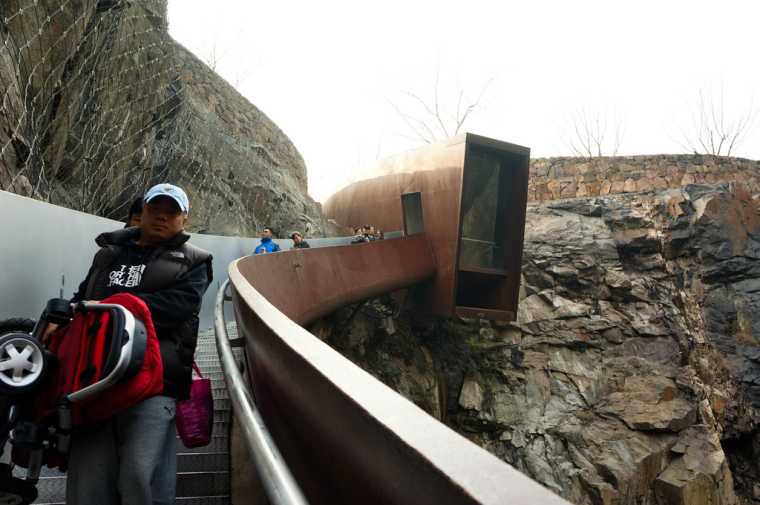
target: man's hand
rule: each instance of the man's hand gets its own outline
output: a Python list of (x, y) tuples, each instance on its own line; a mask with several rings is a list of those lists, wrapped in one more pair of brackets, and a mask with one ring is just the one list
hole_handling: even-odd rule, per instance
[(44, 333), (41, 339), (41, 344), (46, 347), (47, 347), (54, 332), (58, 329), (58, 325), (50, 322), (46, 328)]
[[(42, 346), (48, 346), (52, 336), (59, 327), (59, 325), (53, 323), (49, 323), (42, 336), (41, 341)], [(86, 300), (85, 303), (97, 304), (101, 301), (91, 300)], [(72, 311), (75, 315), (77, 313), (76, 304), (72, 307)]]
[[(93, 300), (84, 300), (80, 303), (99, 304), (100, 302), (101, 301)], [(73, 309), (72, 307), (73, 314), (76, 314), (77, 312), (77, 308), (78, 304), (74, 304)]]

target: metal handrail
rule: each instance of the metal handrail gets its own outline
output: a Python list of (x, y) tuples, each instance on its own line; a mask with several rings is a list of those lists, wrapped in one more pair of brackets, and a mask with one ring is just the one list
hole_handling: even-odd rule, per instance
[(222, 371), (230, 396), (232, 410), (243, 434), (247, 447), (270, 502), (274, 505), (308, 505), (307, 501), (280, 453), (266, 427), (238, 368), (228, 338), (224, 316), (224, 304), (225, 292), (229, 284), (228, 278), (218, 291), (215, 307), (215, 336)]
[(465, 237), (462, 237), (462, 241), (468, 241), (472, 242), (488, 244), (492, 245), (496, 245), (496, 242), (492, 241), (487, 241), (476, 239), (469, 238)]

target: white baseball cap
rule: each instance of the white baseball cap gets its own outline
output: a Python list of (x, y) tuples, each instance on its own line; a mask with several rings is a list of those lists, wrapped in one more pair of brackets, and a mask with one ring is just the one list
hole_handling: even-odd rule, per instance
[(167, 183), (154, 185), (147, 193), (144, 198), (144, 203), (148, 203), (152, 199), (158, 196), (167, 196), (173, 198), (184, 212), (189, 212), (189, 204), (187, 196), (181, 188)]

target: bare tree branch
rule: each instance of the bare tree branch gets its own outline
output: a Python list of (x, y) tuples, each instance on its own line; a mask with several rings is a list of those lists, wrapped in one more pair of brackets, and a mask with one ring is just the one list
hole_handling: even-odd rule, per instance
[(409, 99), (410, 104), (401, 104), (389, 101), (390, 105), (402, 119), (406, 125), (409, 133), (401, 133), (400, 136), (425, 143), (430, 143), (459, 134), (467, 120), (471, 118), (482, 105), (485, 93), (495, 77), (489, 78), (480, 89), (476, 100), (469, 99), (467, 94), (461, 85), (457, 83), (457, 97), (456, 102), (449, 105), (442, 95), (441, 88), (440, 65), (437, 64), (435, 78), (431, 83), (432, 87), (430, 99), (426, 99), (418, 93), (402, 89), (397, 89), (401, 94)]
[[(614, 113), (609, 120), (606, 107), (601, 112), (582, 102), (578, 106), (570, 110), (565, 114), (564, 121), (559, 133), (563, 143), (575, 156), (592, 158), (597, 157), (617, 155), (621, 144), (625, 136), (626, 120)], [(611, 141), (607, 135), (609, 127), (614, 129)]]
[[(219, 41), (219, 32), (215, 35), (212, 43), (208, 44), (204, 42), (203, 46), (199, 51), (201, 59), (215, 72), (220, 74), (222, 62), (227, 60), (231, 50), (239, 45), (239, 40), (243, 32), (242, 28), (227, 45), (222, 47)], [(234, 74), (230, 80), (230, 84), (237, 89), (242, 83), (252, 75), (258, 65), (243, 65), (247, 58), (239, 58), (237, 68)]]
[(699, 86), (697, 109), (690, 107), (691, 124), (688, 129), (675, 122), (680, 134), (677, 138), (669, 137), (682, 148), (691, 153), (697, 154), (701, 153), (719, 156), (731, 156), (742, 144), (755, 129), (759, 110), (754, 105), (754, 100), (750, 100), (747, 108), (737, 115), (728, 115), (724, 105), (724, 90), (722, 84), (717, 94), (707, 83)]

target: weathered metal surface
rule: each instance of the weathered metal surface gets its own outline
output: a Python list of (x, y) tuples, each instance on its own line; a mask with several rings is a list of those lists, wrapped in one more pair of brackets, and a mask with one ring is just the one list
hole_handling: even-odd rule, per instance
[(243, 276), (270, 302), (298, 324), (304, 325), (349, 304), (424, 282), (434, 276), (435, 268), (426, 234), (419, 234), (411, 236), (368, 243), (290, 251), (286, 254), (274, 253), (246, 257), (237, 262), (237, 267)]
[(436, 263), (436, 274), (428, 285), (417, 287), (406, 308), (437, 314), (450, 315), (454, 304), (454, 284), (458, 237), (460, 201), (462, 186), (462, 170), (466, 145), (463, 137), (459, 136), (431, 147), (416, 149), (385, 160), (383, 170), (389, 170), (390, 174), (352, 184), (326, 201), (323, 208), (325, 214), (343, 225), (354, 226), (369, 224), (387, 231), (403, 230), (403, 219), (400, 195), (421, 191), (425, 226)]
[[(567, 503), (491, 454), (463, 438), (391, 390), (295, 323), (294, 319), (304, 323), (347, 300), (368, 298), (417, 282), (431, 272), (432, 260), (412, 260), (431, 256), (424, 233), (381, 242), (321, 249), (274, 253), (270, 255), (242, 258), (228, 267), (239, 333), (245, 336), (250, 375), (255, 401), (269, 430), (310, 503), (315, 504), (445, 504)], [(332, 300), (326, 303), (319, 297), (326, 296)]]
[[(436, 264), (436, 272), (431, 281), (415, 289), (407, 303), (407, 308), (432, 314), (452, 316), (458, 313), (487, 312), (495, 319), (513, 320), (517, 310), (529, 171), (529, 149), (511, 144), (470, 134), (464, 134), (414, 150), (378, 162), (375, 172), (383, 175), (354, 183), (329, 198), (323, 207), (325, 214), (347, 228), (369, 224), (387, 231), (404, 229), (401, 195), (417, 192), (421, 194), (424, 223)], [(505, 161), (498, 192), (500, 221), (496, 231), (503, 242), (503, 271), (494, 277), (487, 292), (478, 287), (489, 269), (460, 269), (466, 175), (474, 172), (478, 152), (489, 152)], [(465, 287), (459, 289), (460, 280)]]

